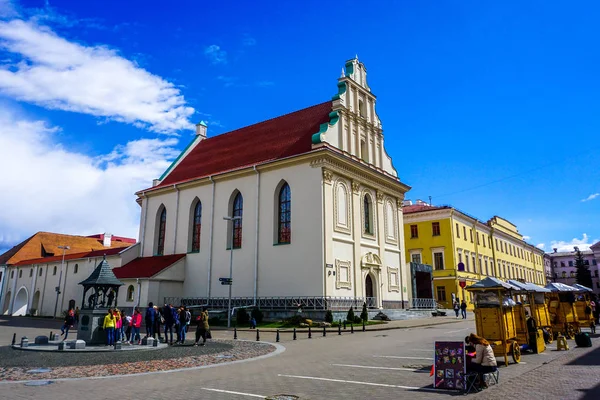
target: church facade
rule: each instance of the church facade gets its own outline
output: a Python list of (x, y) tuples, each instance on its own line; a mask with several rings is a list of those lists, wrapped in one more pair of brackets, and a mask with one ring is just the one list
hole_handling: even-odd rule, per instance
[[(401, 182), (385, 149), (382, 126), (375, 110), (376, 99), (367, 83), (365, 66), (356, 58), (347, 62), (337, 83), (337, 94), (329, 101), (273, 119), (210, 138), (205, 137), (207, 128), (203, 123), (197, 125), (196, 137), (152, 187), (136, 193), (141, 206), (140, 241), (140, 260), (177, 255), (183, 260), (174, 266), (183, 279), (170, 288), (173, 303), (195, 301), (200, 304), (227, 298), (229, 287), (220, 283), (219, 278), (229, 278), (230, 261), (233, 261), (232, 294), (236, 305), (258, 304), (262, 301), (282, 301), (293, 298), (326, 299), (330, 308), (336, 302), (353, 301), (357, 304), (366, 301), (371, 308), (401, 308), (411, 297), (404, 247), (402, 202), (409, 187)], [(129, 271), (130, 280), (136, 276)]]

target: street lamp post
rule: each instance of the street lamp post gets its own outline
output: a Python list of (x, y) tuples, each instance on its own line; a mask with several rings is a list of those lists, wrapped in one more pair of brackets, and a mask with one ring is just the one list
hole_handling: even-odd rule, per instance
[(235, 234), (235, 228), (234, 223), (236, 220), (240, 220), (243, 218), (240, 216), (233, 217), (223, 217), (223, 219), (232, 222), (232, 232), (230, 248), (230, 260), (229, 283), (228, 307), (228, 312), (227, 327), (230, 328), (231, 326), (231, 308), (232, 286), (233, 259), (234, 242)]
[(55, 288), (56, 292), (56, 299), (54, 311), (54, 317), (56, 317), (56, 315), (58, 303), (60, 293), (60, 288), (61, 284), (64, 265), (65, 254), (66, 250), (68, 250), (71, 248), (68, 246), (58, 246), (58, 248), (63, 250), (62, 260), (60, 273), (59, 275), (59, 279), (58, 286)]

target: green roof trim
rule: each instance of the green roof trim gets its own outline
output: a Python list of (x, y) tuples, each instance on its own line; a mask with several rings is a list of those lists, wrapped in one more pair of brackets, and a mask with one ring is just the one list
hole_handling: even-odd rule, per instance
[(352, 60), (348, 61), (347, 61), (345, 65), (346, 69), (346, 76), (351, 75), (354, 73), (354, 69), (353, 62)]
[(332, 100), (337, 100), (339, 99), (341, 95), (345, 93), (347, 88), (345, 80), (337, 83), (338, 88), (338, 92), (334, 97), (333, 95)]
[(321, 124), (318, 132), (312, 135), (312, 144), (317, 144), (322, 143), (321, 136), (322, 134), (326, 132), (329, 126), (333, 126), (337, 123), (339, 119), (339, 115), (338, 111), (333, 111), (329, 113), (329, 121), (330, 122)]
[(162, 181), (168, 174), (173, 168), (176, 164), (183, 156), (186, 152), (195, 142), (199, 136), (195, 136), (194, 138), (179, 155), (171, 164), (168, 168), (161, 176), (158, 181)]

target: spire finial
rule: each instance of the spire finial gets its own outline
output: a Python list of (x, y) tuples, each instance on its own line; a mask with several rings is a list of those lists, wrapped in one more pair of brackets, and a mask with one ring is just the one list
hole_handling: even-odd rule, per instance
[(356, 53), (355, 58), (358, 62), (358, 56)]
[(345, 72), (343, 67), (341, 70), (341, 74), (340, 78), (344, 78), (345, 76)]

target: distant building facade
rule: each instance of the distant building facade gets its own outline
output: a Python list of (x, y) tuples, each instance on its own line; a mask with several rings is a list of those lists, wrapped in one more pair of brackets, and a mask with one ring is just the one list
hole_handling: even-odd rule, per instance
[(451, 308), (453, 300), (457, 298), (461, 300), (466, 297), (468, 305), (472, 308), (471, 297), (461, 286), (461, 282), (468, 286), (486, 277), (490, 276), (505, 280), (511, 279), (545, 285), (546, 279), (542, 250), (524, 241), (516, 226), (503, 218), (495, 216), (485, 223), (455, 208), (447, 206), (432, 206), (419, 200), (416, 204), (406, 201), (403, 208), (404, 220), (404, 231), (407, 259), (416, 264), (427, 264), (433, 266), (433, 294), (442, 307)]
[[(559, 252), (555, 250), (554, 252), (545, 254), (552, 266), (552, 274), (551, 281), (563, 283), (570, 285), (577, 283), (576, 276), (577, 269), (575, 265), (577, 253), (576, 246), (573, 251), (564, 252), (564, 251)], [(596, 293), (600, 295), (600, 241), (592, 246), (590, 250), (582, 250), (581, 253), (584, 259), (584, 263), (589, 269), (591, 273), (593, 286), (591, 289)]]
[(107, 234), (94, 235), (89, 237), (42, 232), (38, 232), (0, 256), (0, 264), (4, 271), (0, 293), (0, 313), (17, 316), (30, 315), (52, 316), (55, 308), (57, 316), (67, 308), (70, 300), (75, 300), (77, 306), (81, 306), (82, 289), (77, 283), (88, 277), (105, 255), (111, 266), (120, 266), (137, 256), (135, 243), (135, 239), (120, 237)]

